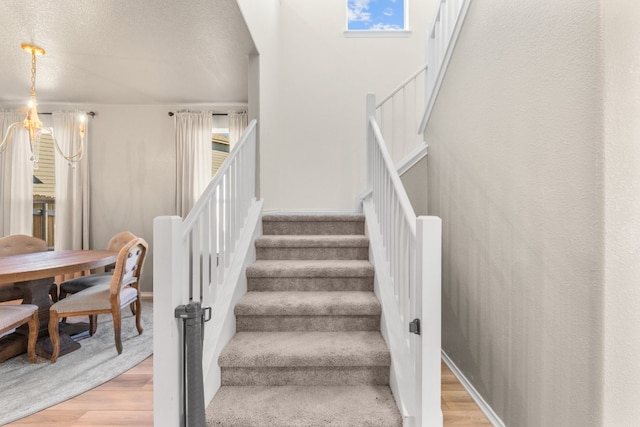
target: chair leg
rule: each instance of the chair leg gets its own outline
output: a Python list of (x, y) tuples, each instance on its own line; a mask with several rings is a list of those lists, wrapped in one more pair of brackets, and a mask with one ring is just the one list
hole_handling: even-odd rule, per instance
[(136, 327), (138, 331), (139, 334), (142, 334), (143, 330), (141, 322), (141, 301), (139, 296), (136, 301), (131, 305), (135, 305), (135, 313), (134, 313), (136, 317)]
[(97, 329), (97, 315), (93, 314), (95, 315), (89, 315), (89, 335), (92, 336), (94, 335)]
[(115, 341), (116, 347), (118, 354), (122, 353), (121, 330), (121, 314), (120, 310), (115, 310), (112, 312), (114, 328)]
[(36, 309), (28, 323), (29, 334), (28, 337), (28, 355), (30, 363), (36, 363), (37, 357), (35, 350), (39, 329), (39, 313)]
[[(135, 301), (130, 304), (130, 308), (132, 315), (136, 315), (136, 301)], [(136, 283), (132, 285), (133, 289), (134, 287), (138, 293), (138, 305), (139, 303), (139, 291), (138, 284)]]
[(50, 315), (48, 328), (51, 341), (52, 345), (52, 349), (51, 362), (55, 363), (59, 355), (59, 344), (60, 346), (58, 327), (59, 329), (58, 315), (57, 311), (51, 310)]
[(58, 288), (56, 284), (55, 283), (51, 286), (49, 294), (53, 302), (54, 303), (58, 302), (59, 298), (58, 293)]

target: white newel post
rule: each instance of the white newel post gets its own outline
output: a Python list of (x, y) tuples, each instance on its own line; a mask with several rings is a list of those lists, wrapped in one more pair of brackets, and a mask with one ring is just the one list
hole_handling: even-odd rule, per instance
[(415, 395), (422, 399), (417, 404), (419, 417), (417, 426), (426, 427), (443, 427), (443, 418), (441, 410), (441, 248), (442, 222), (439, 217), (429, 216), (417, 217), (416, 226), (416, 273), (422, 308), (421, 323), (421, 366), (416, 372), (417, 387), (421, 387)]
[(180, 324), (174, 313), (175, 308), (188, 300), (188, 288), (183, 282), (187, 279), (184, 273), (186, 265), (184, 258), (188, 252), (182, 237), (182, 218), (174, 216), (155, 217), (153, 227), (153, 235), (154, 265), (153, 269), (154, 285), (154, 309), (153, 316), (154, 328), (153, 361), (154, 381), (154, 426), (181, 426), (183, 422), (184, 409), (182, 405), (182, 352)]

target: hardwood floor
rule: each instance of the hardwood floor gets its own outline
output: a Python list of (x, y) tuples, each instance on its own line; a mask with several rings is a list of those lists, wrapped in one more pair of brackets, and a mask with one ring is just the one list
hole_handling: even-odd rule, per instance
[(441, 361), (441, 405), (444, 421), (444, 426), (484, 427), (492, 425), (456, 377), (445, 363)]
[[(67, 401), (12, 423), (8, 426), (30, 427), (78, 427), (101, 426), (125, 426), (136, 427), (153, 425), (153, 358), (150, 357), (139, 365), (107, 383)], [(442, 362), (442, 408), (445, 426), (483, 427), (491, 424), (447, 366)]]

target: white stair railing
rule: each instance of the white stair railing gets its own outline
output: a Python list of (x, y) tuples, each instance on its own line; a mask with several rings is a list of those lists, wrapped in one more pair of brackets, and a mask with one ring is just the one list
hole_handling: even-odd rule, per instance
[(382, 305), (384, 314), (381, 331), (392, 353), (392, 387), (404, 419), (404, 426), (442, 426), (442, 414), (440, 406), (440, 373), (441, 335), (440, 327), (441, 299), (441, 220), (436, 217), (416, 217), (405, 190), (387, 149), (375, 116), (375, 95), (369, 94), (367, 98), (367, 183), (368, 192), (362, 201), (371, 242), (371, 257), (376, 269), (375, 290)]
[(397, 170), (402, 171), (411, 167), (415, 162), (416, 158), (421, 158), (426, 152), (426, 145), (422, 137), (417, 131), (425, 106), (425, 83), (427, 67), (426, 64), (408, 78), (378, 104), (376, 108), (376, 118), (392, 159)]
[(425, 92), (426, 103), (418, 131), (420, 135), (424, 133), (453, 51), (469, 7), (472, 0), (441, 0), (437, 9), (434, 21), (428, 34), (426, 46), (427, 66)]
[[(256, 120), (249, 124), (241, 138), (184, 221), (178, 216), (157, 217), (154, 221), (154, 413), (155, 425), (181, 425), (184, 414), (182, 389), (183, 379), (181, 325), (174, 315), (176, 307), (199, 301), (203, 307), (211, 307), (216, 314), (218, 297), (226, 283), (236, 279), (229, 276), (236, 258), (243, 255), (238, 247), (243, 234), (259, 216), (261, 203), (256, 198), (258, 149), (256, 135)], [(210, 356), (218, 345), (215, 338), (203, 341), (203, 353)], [(203, 360), (205, 381), (210, 364), (216, 361)], [(205, 337), (212, 335), (205, 332)]]
[(471, 0), (441, 0), (436, 11), (435, 18), (428, 32), (426, 47), (427, 62), (376, 105), (376, 118), (382, 135), (387, 144), (387, 148), (396, 168), (401, 176), (427, 154), (428, 147), (423, 136), (440, 87)]

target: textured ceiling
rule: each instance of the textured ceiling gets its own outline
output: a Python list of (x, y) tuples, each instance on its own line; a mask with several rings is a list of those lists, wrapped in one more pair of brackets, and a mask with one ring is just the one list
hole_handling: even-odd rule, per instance
[(21, 43), (33, 43), (45, 49), (47, 55), (38, 57), (36, 86), (39, 103), (84, 103), (139, 104), (247, 102), (247, 72), (248, 56), (255, 48), (235, 0), (31, 0), (0, 0), (0, 105), (22, 105), (28, 97), (30, 84), (30, 55), (20, 48)]

